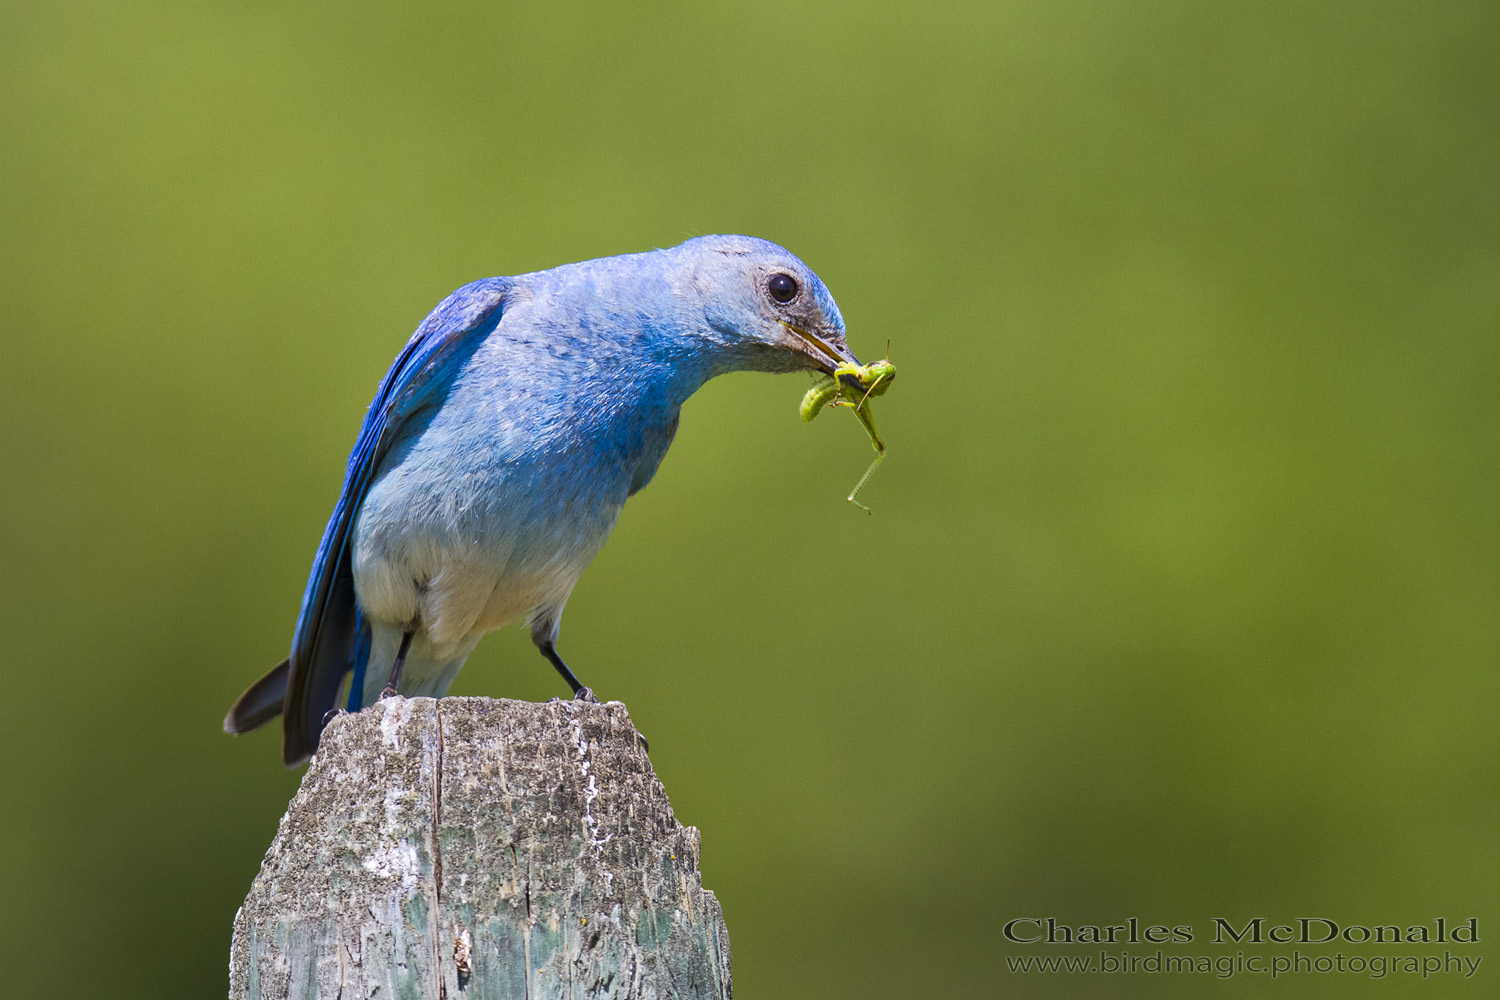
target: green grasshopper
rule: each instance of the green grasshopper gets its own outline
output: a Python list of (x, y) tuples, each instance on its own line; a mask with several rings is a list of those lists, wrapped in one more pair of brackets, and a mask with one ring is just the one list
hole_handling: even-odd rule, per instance
[(867, 365), (841, 364), (832, 375), (823, 375), (804, 396), (800, 408), (802, 420), (809, 423), (827, 406), (841, 406), (851, 408), (866, 430), (872, 442), (876, 457), (846, 499), (869, 514), (871, 509), (854, 499), (885, 457), (885, 446), (878, 434), (871, 415), (870, 398), (885, 394), (895, 376), (895, 365), (888, 358)]

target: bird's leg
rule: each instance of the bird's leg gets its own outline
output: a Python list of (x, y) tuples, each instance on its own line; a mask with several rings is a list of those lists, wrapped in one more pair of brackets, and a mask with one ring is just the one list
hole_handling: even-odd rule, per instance
[(582, 685), (578, 679), (556, 651), (554, 644), (550, 639), (536, 644), (544, 657), (552, 664), (572, 690), (575, 699), (594, 703), (598, 701), (592, 690)]
[(382, 691), (380, 695), (381, 700), (398, 695), (398, 684), (402, 668), (414, 634), (412, 631), (404, 631), (401, 643), (391, 669), (386, 687)]
[[(557, 620), (555, 615), (547, 615), (534, 620), (532, 624), (532, 640), (542, 654), (554, 667), (567, 683), (573, 692), (574, 699), (598, 705), (598, 700), (593, 691), (581, 683), (556, 651)], [(649, 741), (637, 732), (643, 748), (649, 753)]]

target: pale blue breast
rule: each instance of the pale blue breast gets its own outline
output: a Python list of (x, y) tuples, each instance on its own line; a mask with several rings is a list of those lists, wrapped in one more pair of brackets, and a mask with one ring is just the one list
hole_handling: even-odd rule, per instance
[(609, 534), (629, 493), (649, 479), (669, 444), (679, 405), (703, 378), (655, 360), (662, 331), (643, 329), (617, 310), (568, 315), (544, 314), (523, 299), (454, 375), (452, 389), (433, 412), (413, 418), (386, 457), (357, 518), (353, 569), (360, 607), (371, 620), (407, 628), (416, 625), (435, 658), (469, 644), (477, 635), (520, 619), (538, 607), (561, 604)]

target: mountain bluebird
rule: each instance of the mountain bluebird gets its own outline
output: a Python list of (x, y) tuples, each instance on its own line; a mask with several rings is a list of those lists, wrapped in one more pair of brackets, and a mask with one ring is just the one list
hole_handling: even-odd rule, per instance
[(227, 732), (244, 733), (284, 715), (284, 759), (290, 767), (311, 756), (348, 673), (350, 711), (372, 703), (386, 691), (442, 697), (484, 633), (524, 619), (538, 648), (580, 698), (593, 698), (556, 652), (560, 616), (571, 591), (616, 524), (626, 499), (649, 483), (676, 433), (681, 405), (709, 378), (735, 370), (834, 372), (857, 361), (845, 344), (843, 318), (825, 285), (801, 260), (775, 244), (744, 236), (704, 236), (669, 249), (586, 261), (523, 275), (476, 280), (448, 296), (421, 324), (380, 384), (348, 462), (343, 488), (316, 553), (287, 659), (242, 695), (224, 721)]

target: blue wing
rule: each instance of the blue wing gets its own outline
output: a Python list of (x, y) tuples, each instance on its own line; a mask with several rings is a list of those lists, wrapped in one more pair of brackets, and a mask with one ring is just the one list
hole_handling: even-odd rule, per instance
[(301, 606), (289, 657), (284, 715), (284, 758), (289, 766), (306, 759), (316, 749), (326, 715), (335, 705), (342, 678), (357, 664), (361, 630), (352, 577), (352, 526), (380, 462), (408, 419), (418, 411), (440, 403), (457, 368), (499, 323), (509, 282), (501, 277), (472, 282), (450, 295), (423, 321), (385, 376), (368, 411), (348, 463), (342, 492), (322, 537)]

